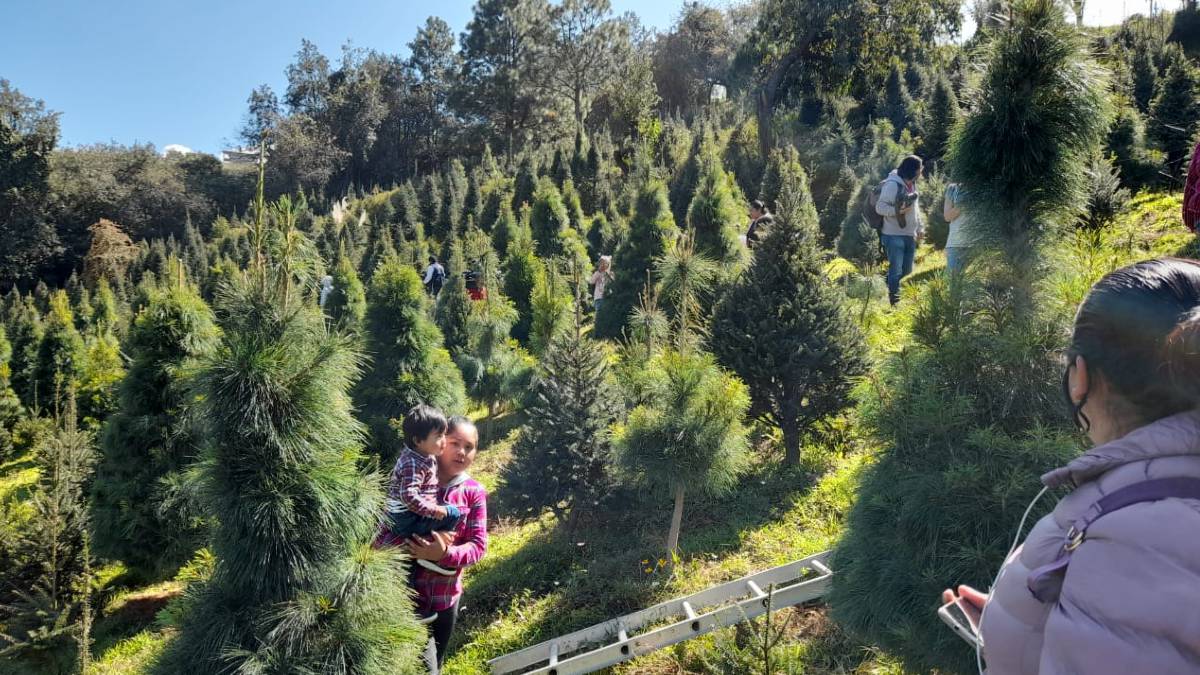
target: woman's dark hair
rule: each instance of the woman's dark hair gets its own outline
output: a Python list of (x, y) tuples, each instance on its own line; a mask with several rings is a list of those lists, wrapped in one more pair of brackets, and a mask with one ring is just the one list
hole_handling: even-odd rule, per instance
[(764, 213), (767, 211), (766, 207), (763, 201), (757, 199), (750, 202), (751, 208)]
[(1143, 424), (1180, 412), (1200, 407), (1200, 262), (1174, 258), (1160, 258), (1137, 263), (1112, 272), (1095, 284), (1078, 311), (1068, 354), (1071, 364), (1078, 355), (1085, 359), (1090, 372), (1098, 372), (1115, 393), (1119, 395)]
[(424, 440), (434, 431), (447, 432), (449, 423), (443, 413), (437, 409), (424, 404), (418, 404), (409, 410), (402, 421), (401, 428), (405, 443), (414, 450), (417, 442)]
[(919, 175), (923, 167), (923, 162), (922, 158), (916, 155), (910, 155), (902, 160), (897, 169), (897, 174), (903, 179), (907, 181), (912, 181)]
[(429, 263), (431, 264), (435, 264), (437, 261), (436, 257), (432, 256), (430, 256), (429, 259)]
[(474, 429), (476, 428), (475, 423), (467, 417), (460, 415), (456, 415), (449, 418), (447, 422), (448, 424), (446, 432), (448, 434), (453, 433), (461, 427), (468, 427)]

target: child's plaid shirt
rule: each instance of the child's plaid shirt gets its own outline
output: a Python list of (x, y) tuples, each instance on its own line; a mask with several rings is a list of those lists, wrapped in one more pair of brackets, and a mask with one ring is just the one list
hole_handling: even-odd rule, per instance
[[(421, 567), (416, 568), (415, 586), (418, 596), (418, 607), (421, 613), (438, 612), (451, 608), (459, 599), (463, 591), (461, 578), (463, 569), (479, 561), (486, 552), (488, 538), (486, 525), (487, 515), (486, 510), (487, 492), (483, 486), (463, 472), (438, 492), (439, 502), (453, 504), (461, 510), (462, 516), (455, 529), (453, 542), (442, 559), (435, 563), (441, 567), (456, 570), (453, 576), (442, 575)], [(376, 546), (401, 544), (385, 528), (376, 540)]]

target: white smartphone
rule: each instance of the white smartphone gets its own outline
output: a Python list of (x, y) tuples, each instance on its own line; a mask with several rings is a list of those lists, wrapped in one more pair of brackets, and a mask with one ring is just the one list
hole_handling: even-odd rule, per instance
[(970, 620), (960, 604), (962, 600), (956, 599), (939, 608), (938, 615), (956, 634), (974, 648), (979, 649), (982, 645), (982, 640), (976, 628)]

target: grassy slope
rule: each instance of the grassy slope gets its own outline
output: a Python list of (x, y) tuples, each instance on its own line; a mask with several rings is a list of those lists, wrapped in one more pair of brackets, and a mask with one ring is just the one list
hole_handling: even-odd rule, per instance
[[(508, 457), (507, 442), (498, 442), (481, 454), (474, 473), (492, 492), (493, 528), (488, 556), (467, 573), (461, 628), (446, 673), (482, 673), (489, 658), (673, 597), (828, 548), (835, 542), (855, 492), (859, 473), (870, 461), (872, 442), (849, 427), (823, 447), (806, 447), (804, 466), (791, 472), (780, 469), (774, 452), (764, 452), (735, 495), (721, 499), (690, 498), (685, 506), (681, 559), (674, 574), (659, 561), (669, 515), (669, 498), (649, 495), (617, 495), (623, 506), (568, 533), (548, 519), (521, 524), (504, 518), (503, 492), (497, 489), (497, 477)], [(1178, 226), (1178, 196), (1144, 195), (1134, 198), (1117, 222), (1098, 237), (1080, 236), (1051, 252), (1054, 272), (1046, 284), (1052, 296), (1069, 312), (1095, 278), (1123, 263), (1156, 255), (1197, 255), (1193, 237)], [(779, 652), (787, 672), (901, 673), (887, 656), (854, 642), (829, 623), (819, 609), (781, 612), (793, 618)], [(109, 603), (97, 630), (107, 637), (97, 643), (95, 673), (140, 673), (168, 640), (171, 630), (129, 621), (119, 600)], [(618, 673), (749, 672), (734, 645), (732, 629), (617, 667)], [(865, 322), (872, 350), (877, 356), (900, 347), (905, 341), (908, 312), (887, 312), (876, 299), (868, 309)], [(908, 295), (918, 293), (920, 282), (936, 272), (942, 263), (940, 255), (923, 248)], [(11, 464), (0, 469), (0, 498), (31, 479)], [(141, 589), (138, 595), (167, 589)]]

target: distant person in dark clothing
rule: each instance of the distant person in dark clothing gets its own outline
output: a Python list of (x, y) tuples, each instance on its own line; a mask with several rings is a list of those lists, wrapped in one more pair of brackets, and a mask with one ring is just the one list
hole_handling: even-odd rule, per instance
[(753, 248), (760, 242), (773, 223), (773, 217), (764, 203), (760, 200), (755, 200), (750, 203), (749, 217), (751, 221), (749, 227), (745, 236), (745, 240), (748, 247)]

